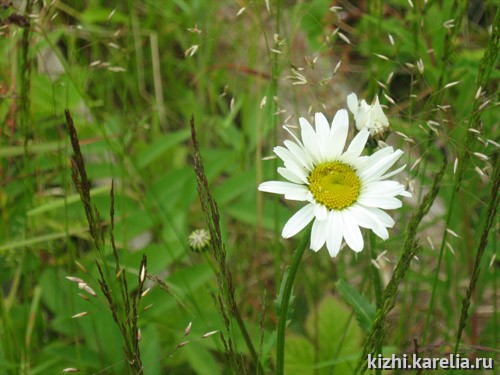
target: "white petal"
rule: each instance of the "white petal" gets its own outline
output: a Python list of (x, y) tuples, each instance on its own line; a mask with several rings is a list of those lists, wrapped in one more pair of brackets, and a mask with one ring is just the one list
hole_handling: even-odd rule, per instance
[(366, 197), (360, 196), (358, 199), (358, 203), (365, 206), (386, 209), (393, 209), (399, 208), (403, 205), (398, 199), (391, 197), (376, 197), (378, 198), (370, 197)]
[(396, 181), (388, 180), (382, 181), (375, 181), (365, 184), (363, 187), (362, 196), (372, 197), (383, 196), (387, 197), (390, 196), (395, 196), (400, 195), (405, 192), (405, 186)]
[(347, 209), (352, 214), (359, 225), (364, 228), (368, 228), (372, 230), (376, 235), (385, 240), (388, 239), (389, 235), (384, 223), (380, 220), (378, 216), (372, 213), (369, 209), (364, 207), (360, 205), (355, 204)]
[(379, 227), (375, 228), (372, 229), (375, 234), (380, 238), (384, 240), (386, 240), (389, 238), (389, 234), (385, 226), (377, 226)]
[(376, 217), (369, 212), (362, 206), (355, 204), (344, 210), (344, 211), (348, 211), (358, 224), (360, 226), (364, 228), (372, 229), (377, 227), (382, 224)]
[(336, 257), (340, 250), (344, 233), (343, 224), (342, 220), (338, 211), (330, 211), (328, 216), (327, 233), (326, 243), (328, 251), (331, 257)]
[(413, 196), (411, 193), (405, 190), (406, 191), (401, 192), (399, 195), (410, 198), (414, 197)]
[(286, 168), (293, 172), (297, 177), (301, 179), (303, 183), (307, 184), (307, 173), (302, 164), (289, 150), (280, 146), (274, 148), (275, 154), (280, 157), (283, 161)]
[(306, 227), (309, 223), (314, 217), (314, 207), (312, 204), (308, 204), (302, 208), (293, 215), (288, 221), (285, 225), (282, 232), (282, 238), (289, 238), (293, 236)]
[(279, 167), (277, 171), (281, 176), (290, 181), (297, 184), (303, 184), (303, 181), (294, 173), (288, 169), (287, 168)]
[(391, 147), (389, 146), (378, 150), (374, 153), (365, 159), (363, 164), (362, 165), (362, 169), (368, 169), (375, 165), (381, 160), (387, 156), (392, 154), (395, 150)]
[(403, 165), (403, 166), (380, 177), (380, 180), (384, 180), (385, 179), (393, 176), (399, 173), (403, 170), (405, 169), (406, 165), (407, 164)]
[(376, 95), (374, 104), (372, 106), (372, 111), (375, 122), (376, 121), (380, 123), (384, 126), (388, 126), (389, 122), (385, 114), (384, 113), (382, 108), (380, 104), (378, 96), (377, 97)]
[(312, 227), (311, 239), (311, 243), (310, 248), (314, 251), (318, 251), (322, 248), (326, 241), (327, 227), (328, 220), (315, 220)]
[(342, 109), (337, 112), (332, 122), (332, 126), (328, 140), (328, 144), (329, 146), (327, 150), (326, 157), (329, 160), (339, 157), (342, 153), (344, 149), (347, 137), (348, 131), (348, 114), (346, 110)]
[(363, 168), (360, 172), (359, 175), (365, 183), (380, 179), (381, 176), (400, 158), (403, 153), (401, 150), (395, 150), (392, 154), (387, 156), (380, 160), (374, 165), (367, 169)]
[(284, 195), (284, 197), (286, 200), (297, 201), (308, 201), (307, 196), (307, 191), (303, 191), (305, 192), (298, 192), (288, 193)]
[(363, 208), (371, 213), (376, 216), (381, 223), (386, 227), (392, 228), (393, 227), (395, 223), (391, 216), (389, 215), (384, 211), (378, 208), (370, 207), (363, 207)]
[(300, 168), (300, 163), (293, 153), (292, 153), (286, 148), (281, 146), (277, 146), (273, 148), (273, 152), (282, 160), (285, 165), (285, 166), (290, 165), (295, 165)]
[(320, 144), (316, 133), (313, 129), (309, 122), (305, 118), (300, 118), (299, 123), (301, 127), (301, 135), (304, 146), (306, 150), (314, 161), (317, 162), (320, 160)]
[(260, 191), (278, 194), (289, 194), (305, 192), (307, 193), (309, 191), (307, 187), (303, 185), (299, 185), (294, 183), (281, 181), (268, 181), (260, 184), (258, 190)]
[(297, 136), (287, 127), (289, 126), (283, 125), (283, 129), (285, 129), (292, 137), (295, 140), (296, 144), (300, 145), (302, 148), (303, 146), (302, 142), (297, 138)]
[(356, 170), (361, 170), (364, 164), (368, 158), (368, 156), (355, 156), (355, 155), (348, 152), (345, 152), (340, 156), (338, 160), (353, 167)]
[(347, 105), (349, 109), (353, 114), (357, 112), (358, 110), (359, 105), (358, 103), (358, 99), (355, 93), (352, 93), (347, 96)]
[(347, 244), (353, 251), (358, 252), (362, 251), (364, 244), (363, 237), (359, 228), (358, 224), (352, 215), (346, 210), (342, 210), (344, 211), (340, 211), (341, 216), (344, 223), (344, 238)]
[(371, 106), (367, 104), (366, 100), (364, 99), (363, 98), (360, 102), (360, 106), (363, 112), (368, 112), (371, 108)]
[(368, 139), (370, 133), (369, 133), (368, 129), (364, 128), (354, 137), (354, 138), (351, 142), (348, 148), (347, 152), (353, 155), (354, 156), (359, 157), (365, 146)]
[(324, 161), (326, 155), (326, 151), (329, 146), (328, 143), (330, 131), (330, 127), (328, 121), (324, 115), (324, 114), (318, 112), (315, 115), (315, 122), (316, 132), (320, 145), (320, 152)]
[(323, 205), (318, 203), (315, 203), (315, 207), (314, 212), (316, 219), (322, 221), (327, 219), (328, 211), (326, 207), (326, 206)]
[(306, 152), (301, 144), (298, 144), (292, 141), (286, 140), (284, 142), (285, 146), (289, 149), (292, 154), (295, 155), (297, 160), (301, 163), (303, 167), (309, 171), (313, 170), (313, 162), (309, 155)]

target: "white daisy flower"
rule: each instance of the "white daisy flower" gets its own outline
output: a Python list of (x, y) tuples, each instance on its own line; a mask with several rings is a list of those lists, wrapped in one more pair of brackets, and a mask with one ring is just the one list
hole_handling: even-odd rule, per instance
[(365, 100), (358, 101), (356, 94), (352, 93), (347, 98), (347, 103), (349, 110), (353, 113), (355, 121), (356, 127), (360, 132), (363, 128), (367, 128), (372, 136), (385, 131), (389, 126), (389, 122), (380, 105), (378, 97), (376, 95), (374, 102), (369, 106)]
[(404, 152), (388, 147), (382, 148), (370, 156), (360, 156), (369, 136), (369, 129), (363, 128), (354, 138), (344, 152), (348, 131), (348, 114), (346, 110), (340, 110), (335, 115), (331, 127), (323, 114), (315, 113), (315, 131), (307, 120), (299, 118), (302, 142), (290, 132), (296, 141), (284, 141), (285, 147), (274, 147), (275, 154), (284, 161), (284, 168), (278, 168), (278, 173), (288, 181), (269, 181), (260, 184), (258, 189), (265, 192), (283, 194), (286, 199), (309, 202), (291, 217), (283, 228), (282, 234), (283, 238), (290, 238), (302, 230), (313, 220), (310, 244), (312, 250), (319, 251), (325, 244), (331, 256), (335, 257), (340, 250), (343, 238), (350, 248), (356, 252), (361, 252), (365, 243), (359, 227), (371, 229), (376, 235), (385, 240), (389, 237), (387, 228), (392, 228), (395, 222), (383, 209), (395, 209), (401, 207), (402, 203), (396, 196), (411, 196), (399, 182), (387, 179), (403, 170), (405, 166), (388, 173), (388, 171)]

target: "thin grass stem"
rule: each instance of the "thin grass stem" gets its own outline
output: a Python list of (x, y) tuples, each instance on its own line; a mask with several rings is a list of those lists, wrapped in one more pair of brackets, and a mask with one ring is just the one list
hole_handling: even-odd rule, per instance
[(288, 311), (292, 290), (296, 276), (297, 271), (310, 238), (312, 226), (310, 224), (306, 230), (305, 230), (293, 257), (292, 263), (285, 272), (282, 283), (282, 291), (278, 297), (278, 306), (279, 318), (277, 330), (277, 341), (276, 364), (276, 375), (284, 375), (284, 362), (285, 340), (285, 334), (288, 317)]
[[(476, 90), (484, 87), (488, 80), (491, 72), (499, 54), (500, 48), (500, 10), (497, 10), (493, 24), (493, 30), (481, 62), (476, 82)], [(463, 178), (470, 162), (471, 154), (474, 149), (474, 144), (476, 140), (472, 132), (466, 132), (465, 146), (460, 159), (461, 161), (454, 180), (453, 190), (448, 205), (448, 210), (446, 222), (446, 228), (448, 228), (452, 215), (456, 194), (461, 187)], [(448, 232), (444, 231), (443, 237), (441, 242), (437, 267), (433, 282), (431, 296), (422, 337), (422, 346), (426, 346), (427, 334), (432, 313), (435, 301), (436, 289)], [(482, 110), (480, 110), (480, 102), (475, 99), (470, 122), (470, 128), (477, 130), (480, 124)]]
[(446, 170), (447, 162), (446, 157), (441, 168), (435, 177), (432, 188), (424, 197), (417, 210), (412, 216), (407, 226), (407, 233), (402, 254), (397, 264), (389, 283), (384, 291), (381, 305), (378, 308), (372, 326), (368, 335), (357, 363), (355, 373), (362, 374), (367, 370), (367, 358), (368, 354), (374, 354), (377, 348), (382, 345), (385, 334), (385, 323), (387, 316), (392, 309), (394, 307), (399, 285), (406, 275), (412, 260), (421, 250), (421, 246), (415, 241), (418, 226), (423, 218), (429, 211), (440, 189), (442, 178)]
[(475, 289), (479, 276), (481, 263), (488, 240), (488, 236), (493, 224), (496, 214), (499, 202), (500, 176), (500, 164), (497, 159), (491, 194), (487, 211), (487, 217), (478, 247), (475, 260), (472, 274), (467, 292), (465, 297), (463, 300), (462, 308), (454, 350), (454, 354), (457, 354), (460, 342), (464, 328), (465, 328), (468, 316), (468, 311), (470, 306), (472, 295)]

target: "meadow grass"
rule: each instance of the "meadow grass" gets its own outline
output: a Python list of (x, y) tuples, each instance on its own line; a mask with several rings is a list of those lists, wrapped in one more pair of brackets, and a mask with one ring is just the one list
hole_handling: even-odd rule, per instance
[[(498, 256), (499, 120), (500, 11), (494, 1), (286, 1), (100, 1), (29, 1), (0, 4), (0, 125), (0, 374), (51, 374), (76, 372), (87, 374), (353, 374), (357, 373), (398, 374), (404, 371), (366, 370), (367, 354), (445, 357), (456, 352), (467, 358), (494, 358), (499, 366)], [(365, 231), (365, 249), (358, 255), (345, 246), (333, 260), (324, 248), (316, 254), (308, 249), (308, 235), (282, 239), (282, 227), (302, 205), (256, 191), (260, 182), (280, 179), (272, 149), (290, 137), (283, 126), (298, 134), (299, 116), (312, 120), (315, 112), (323, 112), (330, 121), (352, 91), (369, 102), (377, 95), (392, 126), (384, 143), (406, 151), (398, 165), (408, 165), (398, 178), (414, 196), (403, 200), (403, 208), (389, 212), (396, 222), (386, 242)], [(204, 229), (211, 235), (208, 243), (195, 249), (189, 247), (188, 236), (196, 229)], [(435, 374), (462, 373), (458, 370), (437, 370)], [(469, 374), (493, 374), (492, 370), (475, 370)]]

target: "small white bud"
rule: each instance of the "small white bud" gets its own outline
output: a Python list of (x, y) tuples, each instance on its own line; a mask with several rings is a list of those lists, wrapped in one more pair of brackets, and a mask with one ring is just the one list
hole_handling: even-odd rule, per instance
[(395, 44), (393, 37), (391, 34), (388, 34), (389, 41), (392, 46), (396, 45)]
[(66, 279), (72, 282), (80, 284), (80, 283), (84, 283), (85, 282), (81, 279), (76, 277), (70, 276), (66, 276)]
[(90, 286), (86, 285), (83, 288), (86, 292), (94, 297), (97, 297), (97, 294), (95, 292)]
[(448, 228), (447, 227), (446, 231), (453, 236), (457, 238), (461, 238), (457, 233), (452, 230)]
[(189, 322), (188, 326), (185, 328), (184, 333), (185, 336), (189, 335), (190, 332), (192, 327), (192, 322)]
[(89, 314), (87, 313), (89, 312), (81, 312), (79, 313), (78, 313), (72, 316), (72, 318), (78, 318), (83, 317)]
[(375, 56), (381, 59), (388, 61), (390, 61), (390, 60), (387, 56), (375, 53), (374, 54)]
[(364, 128), (367, 128), (372, 136), (386, 130), (389, 126), (389, 122), (383, 111), (377, 96), (370, 106), (365, 100), (358, 101), (356, 94), (352, 93), (347, 97), (347, 105), (350, 111), (353, 113), (357, 129), (360, 131)]
[(259, 108), (260, 107), (261, 110), (266, 104), (267, 102), (267, 96), (265, 96), (261, 99), (260, 104)]
[(199, 47), (199, 45), (194, 45), (190, 47), (184, 52), (184, 56), (187, 57), (191, 57), (195, 55)]
[(480, 159), (484, 161), (488, 161), (489, 160), (488, 156), (487, 156), (483, 154), (478, 152), (474, 152), (473, 154)]
[(201, 336), (201, 338), (206, 338), (211, 336), (219, 332), (218, 330), (214, 330), (216, 331), (211, 331)]
[(477, 100), (481, 95), (482, 93), (482, 87), (479, 87), (475, 95), (475, 99)]
[(188, 341), (190, 340), (179, 343), (177, 347), (180, 348), (187, 345), (190, 341)]
[(458, 85), (460, 82), (461, 81), (456, 81), (454, 82), (448, 83), (448, 84), (444, 86), (444, 90), (445, 89)]
[(346, 35), (340, 32), (338, 32), (339, 37), (343, 40), (348, 44), (351, 44), (351, 42), (347, 37)]
[(335, 75), (338, 71), (341, 65), (342, 61), (343, 60), (339, 60), (335, 67), (333, 71), (333, 75)]

